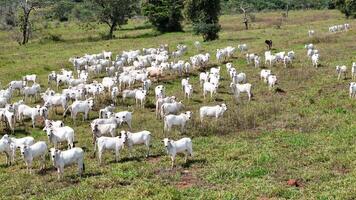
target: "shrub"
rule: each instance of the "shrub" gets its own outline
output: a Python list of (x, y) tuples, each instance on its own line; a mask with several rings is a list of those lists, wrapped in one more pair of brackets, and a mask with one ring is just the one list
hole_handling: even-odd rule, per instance
[(202, 23), (198, 23), (193, 26), (193, 30), (195, 33), (203, 36), (204, 41), (208, 41), (218, 39), (218, 37), (219, 37), (217, 33), (220, 31), (221, 27), (219, 24), (212, 24)]
[(148, 17), (149, 20), (156, 29), (161, 32), (169, 32), (182, 31), (182, 27), (181, 22), (183, 18), (181, 10), (182, 10), (183, 6), (183, 1), (181, 0), (146, 0), (142, 2), (142, 11), (145, 16)]
[(220, 0), (185, 0), (185, 15), (188, 21), (191, 21), (193, 24), (193, 29), (196, 34), (202, 34), (204, 41), (213, 40), (218, 39), (218, 33), (220, 30), (219, 20), (220, 10)]
[(343, 13), (344, 13), (347, 18), (351, 17), (352, 18), (356, 18), (356, 0), (334, 0), (334, 4), (336, 8), (337, 8)]

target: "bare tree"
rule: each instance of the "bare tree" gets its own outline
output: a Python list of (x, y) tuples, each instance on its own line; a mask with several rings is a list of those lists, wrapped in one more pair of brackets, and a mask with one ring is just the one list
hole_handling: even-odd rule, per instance
[(248, 12), (249, 6), (244, 6), (243, 2), (241, 2), (240, 7), (241, 10), (244, 16), (243, 18), (243, 22), (245, 25), (245, 29), (248, 30), (249, 26)]

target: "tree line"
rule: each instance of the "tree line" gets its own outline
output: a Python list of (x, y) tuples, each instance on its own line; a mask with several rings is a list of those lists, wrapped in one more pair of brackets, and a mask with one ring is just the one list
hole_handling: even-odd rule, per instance
[(314, 9), (337, 8), (348, 17), (356, 18), (356, 0), (0, 0), (0, 21), (7, 26), (18, 28), (22, 32), (22, 37), (19, 43), (25, 45), (29, 40), (32, 29), (32, 25), (31, 16), (40, 13), (44, 16), (45, 20), (57, 20), (62, 21), (77, 20), (83, 22), (97, 22), (108, 26), (108, 31), (105, 37), (109, 39), (115, 38), (114, 31), (127, 23), (128, 19), (134, 16), (145, 16), (157, 31), (164, 33), (168, 32), (183, 31), (182, 21), (186, 21), (192, 25), (194, 33), (201, 35), (205, 41), (218, 39), (218, 33), (221, 28), (219, 24), (219, 16), (223, 13), (243, 13), (245, 26), (247, 30), (249, 20), (247, 14), (247, 10), (250, 12), (256, 12), (264, 10), (283, 10), (298, 9)]

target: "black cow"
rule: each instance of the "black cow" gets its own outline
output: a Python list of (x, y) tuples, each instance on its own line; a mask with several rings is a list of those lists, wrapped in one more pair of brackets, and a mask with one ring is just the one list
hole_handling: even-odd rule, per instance
[(267, 46), (268, 50), (271, 50), (273, 44), (272, 40), (265, 40), (265, 42)]

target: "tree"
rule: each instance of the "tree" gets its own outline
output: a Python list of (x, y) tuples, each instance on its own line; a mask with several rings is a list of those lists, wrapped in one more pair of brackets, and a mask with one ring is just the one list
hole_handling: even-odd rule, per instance
[(249, 8), (248, 6), (245, 6), (243, 2), (241, 2), (240, 7), (241, 10), (244, 16), (243, 18), (243, 22), (245, 25), (245, 29), (248, 30), (248, 27), (249, 21), (247, 13)]
[(334, 0), (335, 7), (338, 9), (343, 13), (344, 13), (347, 18), (353, 17), (351, 18), (356, 18), (356, 0)]
[(156, 29), (161, 32), (169, 32), (182, 31), (182, 27), (181, 22), (183, 18), (182, 13), (183, 4), (183, 0), (144, 0), (141, 5), (143, 14), (145, 15)]
[(74, 7), (75, 3), (71, 1), (65, 0), (61, 0), (56, 2), (55, 3), (52, 10), (54, 19), (55, 18), (60, 20), (58, 21), (68, 21), (69, 17), (69, 16), (71, 12)]
[(218, 33), (222, 27), (219, 25), (220, 7), (220, 0), (185, 0), (185, 16), (187, 20), (192, 22), (193, 26), (193, 29), (196, 34), (202, 34), (204, 41), (206, 41), (218, 39)]
[(103, 23), (109, 26), (109, 32), (107, 36), (108, 39), (112, 39), (114, 37), (113, 33), (119, 25), (119, 27), (127, 23), (128, 18), (132, 17), (135, 11), (138, 4), (137, 0), (90, 0), (93, 4), (93, 10), (97, 16), (99, 22)]
[(19, 4), (21, 11), (22, 11), (19, 19), (19, 23), (20, 29), (22, 33), (22, 40), (21, 44), (24, 45), (27, 43), (28, 43), (30, 37), (31, 29), (30, 15), (33, 10), (42, 6), (44, 2), (39, 0), (20, 0)]

